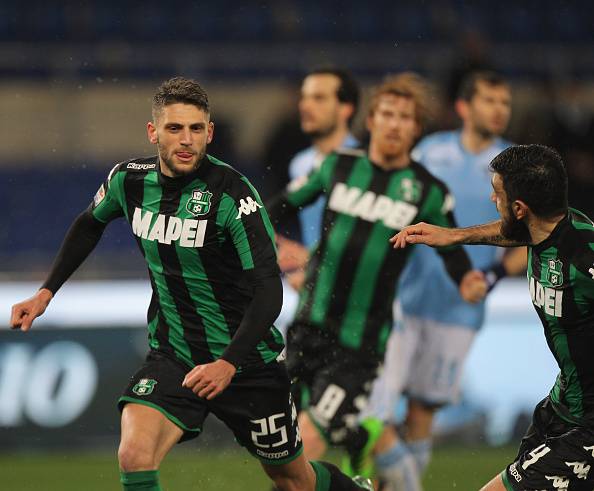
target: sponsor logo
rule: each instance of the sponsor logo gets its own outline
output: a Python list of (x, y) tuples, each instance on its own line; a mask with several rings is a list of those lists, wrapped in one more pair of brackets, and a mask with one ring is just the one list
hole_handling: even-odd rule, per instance
[(546, 286), (558, 287), (563, 284), (563, 276), (562, 269), (563, 265), (561, 261), (557, 259), (549, 259), (547, 263), (546, 281), (550, 284)]
[(156, 380), (152, 379), (143, 378), (134, 386), (132, 390), (136, 395), (141, 396), (145, 396), (151, 394), (154, 390), (155, 385), (158, 383)]
[(204, 242), (208, 220), (181, 219), (177, 217), (158, 214), (153, 221), (154, 214), (149, 211), (143, 212), (140, 208), (136, 207), (133, 215), (132, 228), (134, 234), (139, 237), (151, 241), (156, 241), (163, 244), (170, 244), (177, 241), (181, 247), (202, 247)]
[(289, 451), (285, 450), (281, 452), (265, 452), (259, 449), (256, 449), (256, 453), (260, 456), (269, 459), (279, 459), (287, 457), (289, 455)]
[(509, 466), (509, 472), (512, 477), (517, 481), (515, 482), (521, 482), (522, 480), (522, 478), (517, 469), (517, 463), (514, 463)]
[(549, 315), (560, 318), (562, 317), (562, 311), (563, 291), (543, 285), (532, 276), (529, 281), (529, 289), (531, 298), (534, 305), (539, 308), (544, 309), (544, 312)]
[(194, 190), (193, 189), (191, 198), (187, 201), (186, 207), (187, 211), (196, 216), (206, 215), (209, 211), (211, 206), (211, 199), (214, 194), (208, 191)]
[(93, 199), (94, 203), (95, 208), (96, 207), (102, 202), (105, 197), (106, 193), (105, 192), (105, 188), (104, 184), (101, 184)]
[(545, 474), (545, 478), (550, 481), (552, 481), (552, 487), (560, 491), (568, 491), (569, 484), (569, 480), (567, 477), (563, 476), (546, 476)]
[(238, 213), (235, 219), (239, 219), (243, 215), (248, 215), (254, 212), (259, 208), (262, 208), (262, 205), (261, 205), (251, 197), (247, 196), (249, 197), (240, 199), (240, 205), (238, 209)]
[(127, 169), (142, 170), (146, 170), (153, 169), (156, 167), (156, 163), (144, 164), (134, 163), (136, 162), (129, 162), (126, 167)]
[(585, 461), (581, 462), (564, 462), (569, 467), (571, 467), (574, 473), (578, 479), (587, 479), (587, 477), (591, 467), (590, 465), (585, 465), (588, 464)]
[(394, 229), (399, 230), (411, 223), (418, 213), (418, 208), (414, 205), (404, 201), (395, 200), (383, 195), (377, 195), (370, 191), (362, 192), (361, 189), (354, 187), (349, 188), (345, 183), (337, 183), (334, 187), (329, 199), (328, 206), (331, 210), (348, 215), (358, 217), (367, 221), (374, 222), (380, 220), (388, 227)]

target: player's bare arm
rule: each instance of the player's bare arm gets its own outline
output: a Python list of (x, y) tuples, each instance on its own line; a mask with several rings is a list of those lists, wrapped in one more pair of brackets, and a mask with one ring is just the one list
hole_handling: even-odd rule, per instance
[(28, 299), (12, 306), (10, 323), (10, 327), (13, 329), (19, 328), (23, 331), (27, 331), (31, 328), (33, 321), (44, 313), (53, 296), (52, 292), (48, 289), (42, 288), (34, 295)]
[(514, 247), (525, 245), (504, 237), (501, 232), (501, 220), (485, 224), (464, 228), (446, 228), (422, 222), (406, 227), (390, 239), (390, 241), (395, 249), (406, 247), (409, 244), (423, 244), (435, 247), (440, 247), (463, 244), (474, 245), (491, 245), (503, 247)]

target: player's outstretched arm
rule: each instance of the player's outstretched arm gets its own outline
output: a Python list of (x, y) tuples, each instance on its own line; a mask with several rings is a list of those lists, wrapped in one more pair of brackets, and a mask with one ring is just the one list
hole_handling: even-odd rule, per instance
[(13, 305), (11, 313), (10, 326), (13, 329), (19, 328), (23, 331), (28, 331), (35, 319), (43, 314), (53, 297), (53, 294), (49, 289), (43, 288), (30, 298), (17, 304)]
[(460, 244), (477, 245), (492, 245), (504, 247), (514, 247), (528, 244), (519, 243), (506, 238), (501, 234), (501, 220), (466, 228), (446, 228), (433, 225), (422, 222), (417, 224), (406, 227), (390, 239), (390, 241), (395, 249), (405, 247), (409, 244), (425, 244), (434, 247), (441, 247)]

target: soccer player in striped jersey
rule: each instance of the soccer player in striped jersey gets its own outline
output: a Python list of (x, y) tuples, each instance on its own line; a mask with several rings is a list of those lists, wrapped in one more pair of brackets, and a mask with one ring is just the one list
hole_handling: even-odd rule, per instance
[[(369, 407), (366, 412), (388, 422), (375, 457), (377, 467), (391, 468), (390, 474), (402, 475), (402, 491), (416, 491), (420, 489), (421, 477), (430, 460), (433, 417), (437, 409), (457, 400), (465, 360), (477, 332), (481, 328), (485, 314), (485, 302), (470, 304), (462, 299), (434, 250), (424, 246), (416, 249), (401, 276), (396, 308), (397, 318), (387, 346), (383, 372), (374, 385)], [(456, 105), (456, 109), (462, 121), (462, 129), (436, 132), (425, 137), (413, 148), (412, 156), (448, 185), (456, 201), (456, 219), (460, 226), (497, 219), (497, 212), (484, 197), (491, 188), (489, 162), (511, 144), (500, 137), (509, 123), (511, 111), (511, 92), (509, 84), (500, 76), (492, 72), (475, 72), (464, 78)], [(485, 271), (491, 288), (505, 274), (519, 274), (526, 269), (526, 248), (509, 249), (502, 259), (501, 249), (484, 246), (465, 248), (474, 267)], [(407, 413), (400, 432), (404, 438), (398, 438), (394, 423), (395, 413), (403, 392), (407, 397)]]
[(226, 164), (205, 153), (214, 133), (207, 95), (195, 81), (179, 77), (162, 83), (152, 101), (153, 120), (147, 124), (148, 140), (157, 147), (158, 156), (129, 160), (116, 165), (99, 189), (89, 208), (79, 215), (68, 232), (45, 284), (32, 298), (13, 306), (11, 326), (27, 332), (35, 318), (44, 312), (56, 292), (91, 252), (109, 222), (123, 216), (129, 223), (148, 266), (153, 293), (147, 316), (150, 351), (143, 366), (134, 374), (119, 402), (122, 432), (118, 456), (124, 490), (160, 490), (158, 471), (161, 461), (176, 443), (199, 436), (208, 413), (212, 412), (232, 430), (238, 442), (258, 459), (279, 490), (328, 491), (369, 489), (370, 483), (357, 484), (330, 464), (304, 460), (294, 404), (290, 394), (290, 382), (281, 355), (284, 341), (273, 325), (282, 305), (282, 292), (271, 224), (258, 194), (246, 178)]
[[(547, 343), (560, 368), (560, 372), (548, 396), (536, 406), (531, 426), (522, 441), (516, 459), (500, 474), (483, 487), (481, 491), (562, 490), (591, 490), (594, 486), (594, 475), (591, 470), (594, 465), (594, 365), (591, 360), (594, 349), (594, 223), (583, 213), (568, 207), (567, 176), (561, 157), (553, 149), (539, 145), (511, 146), (491, 161), (493, 198), (501, 219), (487, 224), (459, 229), (447, 229), (423, 223), (405, 228), (392, 239), (395, 249), (419, 243), (441, 247), (456, 244), (485, 244), (503, 246), (528, 245), (528, 285), (532, 302), (543, 326)], [(518, 374), (529, 379), (530, 374)]]
[[(320, 241), (311, 257), (296, 319), (288, 331), (287, 346), (289, 372), (296, 384), (292, 393), (302, 410), (299, 419), (306, 455), (315, 459), (325, 452), (327, 443), (344, 446), (356, 460), (370, 450), (381, 431), (381, 422), (370, 420), (359, 423), (358, 414), (365, 405), (373, 380), (382, 361), (387, 337), (392, 327), (392, 306), (398, 277), (408, 258), (408, 254), (392, 254), (388, 240), (394, 232), (422, 217), (428, 221), (445, 226), (453, 225), (452, 200), (446, 186), (410, 157), (410, 151), (428, 115), (429, 95), (426, 82), (415, 74), (406, 73), (388, 79), (374, 91), (367, 120), (370, 137), (369, 153), (351, 150), (332, 154), (310, 174), (290, 183), (287, 191), (273, 202), (270, 211), (274, 224), (287, 213), (294, 213), (323, 195), (327, 196)], [(470, 301), (479, 301), (487, 289), (481, 272), (470, 270), (470, 262), (463, 248), (447, 248), (440, 251), (450, 275), (459, 286), (462, 296)]]

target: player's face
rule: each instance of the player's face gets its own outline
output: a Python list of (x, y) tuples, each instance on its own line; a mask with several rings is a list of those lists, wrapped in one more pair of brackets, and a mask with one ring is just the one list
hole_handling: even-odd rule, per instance
[(511, 114), (511, 94), (508, 86), (504, 85), (490, 85), (482, 81), (477, 81), (477, 91), (472, 98), (467, 104), (467, 117), (473, 128), (485, 138), (489, 138), (502, 135), (507, 128)]
[(154, 122), (149, 122), (147, 126), (149, 141), (157, 146), (161, 164), (161, 169), (164, 174), (171, 177), (183, 176), (194, 171), (205, 154), (207, 144), (212, 141), (214, 126), (209, 120), (209, 115), (202, 110), (192, 104), (174, 103), (164, 107)]
[(397, 158), (404, 154), (408, 154), (420, 132), (420, 127), (416, 120), (415, 103), (411, 98), (387, 94), (381, 96), (374, 111), (367, 119), (367, 126), (370, 133), (370, 144), (388, 159)]
[(341, 104), (337, 96), (337, 92), (340, 82), (337, 76), (329, 74), (315, 74), (305, 78), (302, 85), (299, 107), (302, 131), (313, 138), (322, 137), (329, 135), (336, 130), (338, 124)]
[(492, 179), (493, 192), (490, 198), (495, 204), (502, 221), (501, 231), (503, 236), (508, 239), (515, 240), (519, 242), (530, 242), (530, 236), (529, 231), (524, 221), (517, 219), (512, 208), (512, 203), (510, 203), (503, 185), (503, 181), (501, 175), (494, 173)]

